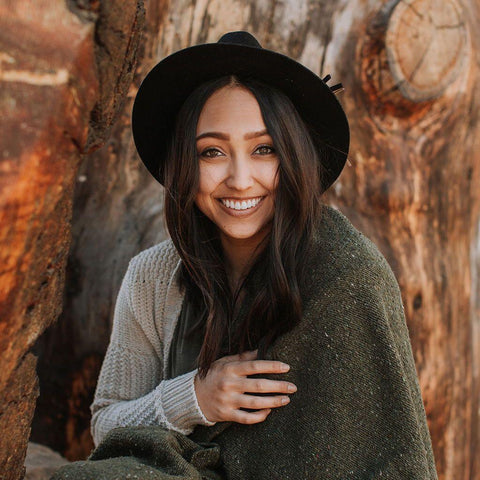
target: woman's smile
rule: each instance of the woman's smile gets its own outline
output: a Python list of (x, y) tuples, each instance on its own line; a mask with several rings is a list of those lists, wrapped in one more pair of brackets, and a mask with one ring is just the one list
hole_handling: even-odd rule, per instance
[(243, 217), (249, 215), (258, 210), (262, 201), (266, 197), (262, 196), (257, 197), (243, 199), (233, 198), (220, 198), (219, 201), (229, 215), (237, 216), (241, 216)]

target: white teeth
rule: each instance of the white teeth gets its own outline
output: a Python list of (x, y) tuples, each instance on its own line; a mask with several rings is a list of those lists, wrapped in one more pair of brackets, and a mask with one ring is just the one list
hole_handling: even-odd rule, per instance
[(241, 201), (236, 201), (225, 199), (221, 199), (222, 203), (228, 208), (230, 208), (236, 210), (244, 210), (255, 207), (261, 201), (263, 197), (259, 197), (254, 199), (250, 199), (246, 201), (244, 200), (240, 202)]

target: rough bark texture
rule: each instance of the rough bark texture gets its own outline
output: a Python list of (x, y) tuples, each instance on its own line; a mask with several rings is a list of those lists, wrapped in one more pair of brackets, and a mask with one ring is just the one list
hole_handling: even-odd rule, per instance
[[(5, 433), (0, 437), (0, 471), (3, 479), (17, 479), (23, 476), (23, 464), (38, 388), (35, 372), (35, 357), (28, 352), (44, 329), (52, 323), (61, 312), (65, 278), (65, 267), (71, 238), (70, 227), (74, 182), (81, 155), (100, 143), (118, 114), (133, 74), (132, 67), (140, 32), (138, 23), (143, 13), (141, 2), (112, 2), (122, 11), (105, 13), (96, 2), (36, 1), (34, 12), (30, 1), (4, 1), (0, 1), (0, 109), (2, 113), (0, 177), (0, 263), (2, 267), (0, 274), (0, 430)], [(99, 32), (101, 25), (114, 27), (117, 32), (109, 62), (104, 61), (102, 53), (107, 42)], [(109, 15), (117, 15), (116, 23), (109, 20)]]
[[(204, 41), (216, 41), (225, 31), (246, 29), (253, 32), (263, 45), (290, 55), (323, 76), (331, 72), (333, 82), (342, 81), (347, 90), (340, 97), (350, 119), (352, 134), (350, 164), (326, 198), (380, 246), (399, 279), (435, 452), (440, 480), (480, 478), (478, 426), (480, 345), (479, 250), (480, 125), (478, 115), (480, 86), (477, 82), (480, 50), (478, 33), (479, 7), (473, 0), (403, 1), (249, 0), (174, 1), (152, 0), (146, 3), (147, 23), (143, 56), (135, 85), (158, 60), (175, 50)], [(40, 343), (42, 392), (35, 422), (37, 440), (43, 440), (72, 459), (86, 456), (92, 444), (88, 434), (89, 406), (93, 393), (96, 377), (107, 344), (116, 294), (130, 256), (166, 237), (162, 216), (161, 188), (150, 177), (134, 153), (129, 122), (134, 89), (107, 146), (84, 159), (75, 190), (73, 240), (67, 271), (67, 292), (64, 311), (58, 324), (47, 332)], [(46, 435), (44, 425), (51, 426)]]
[[(73, 239), (66, 271), (66, 284), (62, 313), (57, 324), (46, 332), (34, 348), (39, 357), (38, 369), (41, 385), (41, 391), (32, 428), (32, 438), (37, 442), (49, 445), (71, 460), (86, 457), (94, 445), (89, 432), (90, 415), (89, 408), (103, 356), (109, 337), (111, 319), (117, 293), (129, 259), (141, 248), (145, 248), (165, 237), (162, 215), (161, 187), (149, 178), (148, 172), (140, 167), (131, 138), (129, 112), (136, 89), (133, 85), (127, 95), (125, 109), (118, 119), (105, 146), (91, 155), (85, 156), (76, 175), (72, 232)], [(100, 62), (105, 64), (113, 51), (119, 60), (123, 55), (118, 45), (124, 36), (118, 26), (105, 29), (105, 21), (97, 21), (97, 48), (101, 48)], [(105, 4), (103, 14), (110, 23), (122, 21), (125, 29), (129, 22), (121, 8)], [(110, 102), (114, 104), (119, 102), (112, 89), (104, 88), (105, 100), (95, 111), (102, 112)], [(96, 145), (95, 136), (103, 136), (101, 120), (95, 132), (90, 134), (89, 141)], [(113, 73), (108, 70), (102, 75), (106, 78)], [(117, 37), (110, 36), (111, 31), (118, 32)], [(107, 85), (117, 85), (109, 79)], [(111, 120), (105, 114), (103, 122)], [(148, 36), (153, 36), (153, 28)]]

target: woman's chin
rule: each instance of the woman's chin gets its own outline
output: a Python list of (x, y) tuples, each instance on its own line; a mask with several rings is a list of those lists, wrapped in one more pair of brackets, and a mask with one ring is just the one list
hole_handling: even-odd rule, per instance
[(231, 242), (245, 242), (256, 241), (258, 242), (262, 240), (266, 233), (270, 230), (271, 225), (270, 223), (267, 225), (260, 226), (256, 228), (243, 228), (225, 229), (221, 229), (221, 236), (227, 240)]

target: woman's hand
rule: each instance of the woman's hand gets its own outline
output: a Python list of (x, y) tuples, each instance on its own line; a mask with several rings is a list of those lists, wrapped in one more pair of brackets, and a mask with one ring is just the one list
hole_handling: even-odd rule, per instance
[[(265, 396), (256, 396), (245, 394), (245, 392), (256, 393), (276, 392), (281, 393), (294, 393), (297, 389), (293, 383), (262, 378), (247, 378), (248, 375), (267, 373), (284, 373), (289, 370), (289, 366), (280, 361), (256, 360), (257, 350), (221, 357), (213, 363), (205, 378), (201, 380), (197, 374), (194, 380), (195, 391), (200, 408), (207, 419), (212, 422), (229, 421), (246, 424), (252, 424), (264, 421), (273, 408), (286, 405), (291, 400), (287, 395)], [(250, 412), (240, 410), (240, 408), (259, 409), (258, 411)]]

